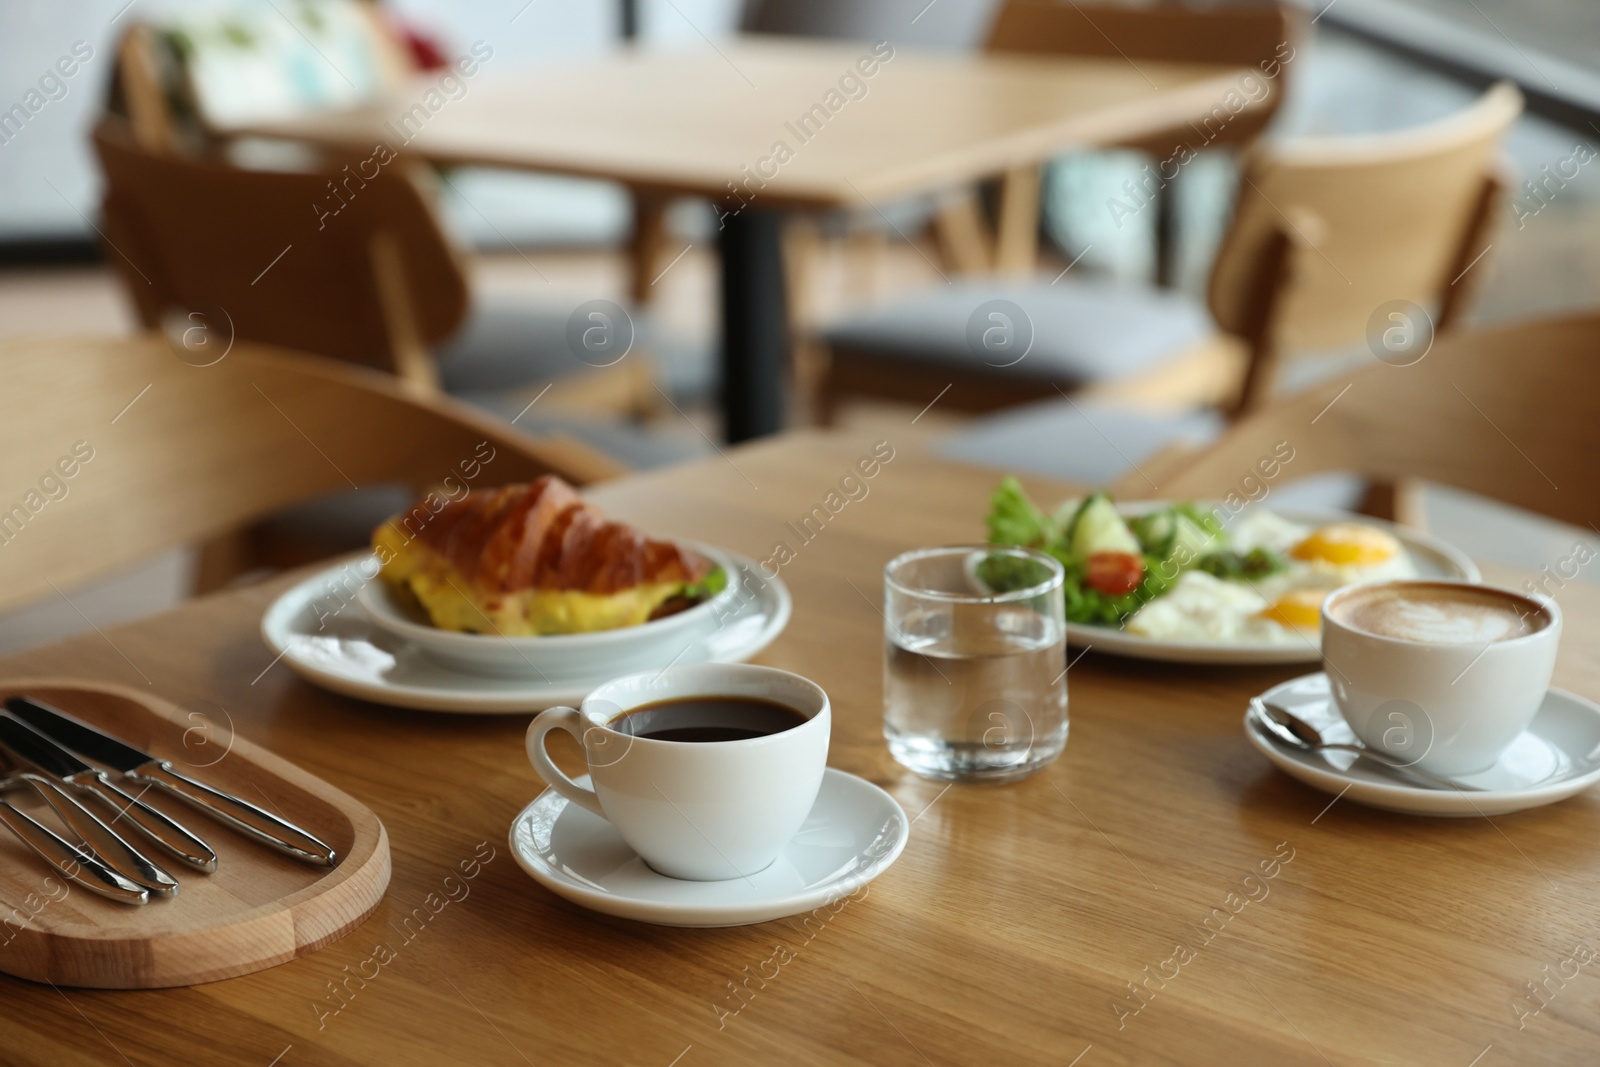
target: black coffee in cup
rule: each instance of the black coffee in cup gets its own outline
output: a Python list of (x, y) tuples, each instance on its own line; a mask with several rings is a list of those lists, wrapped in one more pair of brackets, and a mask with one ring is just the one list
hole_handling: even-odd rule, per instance
[(612, 720), (608, 725), (619, 732), (644, 739), (696, 743), (746, 740), (780, 733), (804, 724), (808, 719), (799, 712), (783, 704), (759, 698), (739, 696), (693, 696), (660, 701), (635, 708)]

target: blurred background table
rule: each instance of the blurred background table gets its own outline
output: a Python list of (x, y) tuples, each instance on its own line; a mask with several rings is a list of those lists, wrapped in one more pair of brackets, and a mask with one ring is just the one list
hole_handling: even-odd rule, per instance
[[(852, 207), (878, 211), (887, 203), (1035, 164), (1063, 150), (1121, 142), (1203, 120), (1238, 86), (1248, 70), (1217, 65), (919, 52), (901, 47), (874, 56), (872, 46), (746, 36), (707, 52), (628, 48), (507, 78), (485, 73), (461, 96), (431, 110), (420, 103), (430, 90), (440, 99), (437, 74), (408, 81), (371, 106), (238, 126), (220, 133), (288, 138), (367, 157), (380, 140), (437, 164), (475, 164), (615, 180), (644, 196), (695, 195), (712, 200), (719, 216), (718, 242), (722, 266), (722, 405), (726, 437), (733, 442), (773, 432), (782, 425), (788, 344), (779, 221), (782, 210)], [(858, 99), (839, 86), (847, 76), (863, 87)], [(791, 150), (786, 162), (774, 158), (780, 140)], [(400, 125), (416, 107), (424, 116)], [(872, 60), (870, 77), (857, 63)]]
[[(1305, 668), (1209, 669), (1086, 656), (1069, 671), (1073, 731), (1063, 759), (1035, 777), (1003, 787), (947, 786), (914, 778), (891, 761), (880, 736), (881, 566), (907, 546), (978, 540), (995, 473), (932, 460), (910, 427), (879, 434), (794, 434), (686, 467), (621, 480), (591, 492), (610, 512), (661, 533), (704, 538), (763, 559), (784, 539), (796, 554), (781, 572), (796, 597), (792, 625), (759, 661), (808, 675), (829, 690), (837, 713), (830, 763), (884, 785), (915, 819), (905, 854), (863, 897), (821, 917), (721, 930), (670, 930), (592, 915), (544, 891), (518, 869), (505, 844), (510, 820), (541, 788), (521, 751), (526, 719), (409, 713), (341, 698), (305, 685), (272, 657), (256, 635), (261, 612), (294, 577), (194, 602), (155, 617), (0, 660), (4, 678), (73, 674), (152, 688), (167, 699), (218, 702), (243, 734), (360, 798), (383, 818), (393, 841), (394, 875), (388, 899), (362, 929), (311, 957), (248, 977), (196, 988), (137, 992), (58, 990), (5, 978), (7, 1062), (49, 1064), (621, 1063), (685, 1067), (713, 1064), (1064, 1064), (1589, 1063), (1600, 1036), (1595, 972), (1581, 968), (1522, 1029), (1515, 1006), (1600, 925), (1592, 884), (1599, 873), (1600, 798), (1591, 792), (1555, 806), (1492, 819), (1432, 820), (1391, 815), (1339, 801), (1290, 781), (1251, 750), (1239, 728), (1247, 697)], [(330, 992), (374, 952), (483, 842), (496, 853), (461, 898), (339, 1005)], [(1559, 590), (1568, 625), (1555, 684), (1600, 697), (1600, 593), (1576, 582)], [(1265, 896), (1248, 906), (1130, 1016), (1128, 986), (1165, 967), (1175, 945), (1267, 862), (1279, 862)], [(784, 526), (825, 496), (883, 436), (896, 453), (868, 486), (805, 545)], [(1054, 501), (1068, 486), (1030, 480), (1038, 499)]]

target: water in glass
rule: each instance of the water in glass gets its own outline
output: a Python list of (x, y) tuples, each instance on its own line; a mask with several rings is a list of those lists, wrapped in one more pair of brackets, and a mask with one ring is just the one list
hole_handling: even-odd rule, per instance
[[(1052, 762), (1063, 750), (1068, 734), (1065, 640), (1059, 584), (1027, 599), (1001, 603), (973, 591), (968, 598), (947, 588), (927, 590), (897, 586), (890, 572), (885, 653), (885, 735), (892, 754), (901, 763), (924, 776), (950, 780), (1008, 780), (1024, 776)], [(902, 568), (901, 577), (945, 587), (967, 583), (966, 572), (955, 578), (924, 562), (920, 569)]]

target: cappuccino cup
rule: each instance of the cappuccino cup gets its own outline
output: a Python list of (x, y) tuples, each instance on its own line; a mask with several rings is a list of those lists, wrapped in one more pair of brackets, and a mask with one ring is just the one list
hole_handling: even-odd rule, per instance
[(1437, 775), (1461, 775), (1487, 770), (1532, 721), (1550, 686), (1563, 620), (1556, 602), (1490, 586), (1454, 581), (1406, 580), (1373, 582), (1345, 587), (1323, 601), (1321, 650), (1333, 697), (1346, 722), (1362, 743)]
[[(597, 687), (577, 707), (545, 709), (532, 721), (526, 736), (526, 753), (535, 770), (558, 794), (609, 821), (632, 849), (657, 873), (684, 880), (711, 881), (746, 877), (767, 868), (799, 830), (814, 804), (824, 775), (831, 728), (831, 706), (824, 690), (801, 676), (768, 667), (740, 664), (705, 664), (630, 674)], [(558, 728), (571, 734), (583, 747), (592, 789), (572, 780), (552, 762), (544, 746), (547, 733)]]

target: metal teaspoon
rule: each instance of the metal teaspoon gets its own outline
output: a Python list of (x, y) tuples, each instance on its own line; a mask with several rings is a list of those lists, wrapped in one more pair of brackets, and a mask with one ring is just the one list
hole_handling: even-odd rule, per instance
[(1410, 776), (1435, 788), (1445, 788), (1460, 791), (1483, 791), (1481, 788), (1434, 775), (1397, 758), (1362, 745), (1325, 742), (1315, 727), (1278, 704), (1256, 698), (1251, 701), (1251, 709), (1256, 718), (1273, 738), (1287, 746), (1309, 752), (1330, 751), (1344, 751), (1349, 752)]

